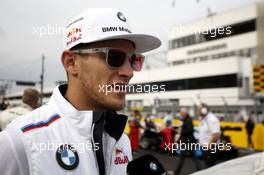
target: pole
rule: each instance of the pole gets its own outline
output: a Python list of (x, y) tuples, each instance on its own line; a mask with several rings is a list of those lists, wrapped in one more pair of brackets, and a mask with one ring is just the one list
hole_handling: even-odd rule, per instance
[(40, 103), (42, 106), (43, 102), (43, 97), (44, 97), (43, 93), (44, 81), (44, 63), (45, 57), (43, 53), (42, 55), (42, 59), (41, 68), (40, 83), (41, 87), (40, 92)]
[[(227, 119), (228, 115), (228, 105), (226, 100), (224, 96), (221, 96), (222, 99), (224, 104), (224, 109), (225, 119)], [(232, 119), (233, 121), (233, 118)]]

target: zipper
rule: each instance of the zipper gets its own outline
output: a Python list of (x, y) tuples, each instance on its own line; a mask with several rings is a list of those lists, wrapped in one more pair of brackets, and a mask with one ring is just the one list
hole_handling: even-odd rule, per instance
[(91, 139), (92, 142), (92, 147), (94, 152), (94, 131), (95, 123), (92, 124), (92, 129), (91, 133), (92, 137), (91, 136), (92, 140)]
[(92, 147), (94, 155), (96, 162), (96, 167), (98, 171), (98, 175), (99, 173), (99, 167), (97, 159), (96, 154), (94, 147), (94, 131), (95, 123), (93, 123), (92, 126), (92, 132), (91, 130), (92, 138), (91, 136)]

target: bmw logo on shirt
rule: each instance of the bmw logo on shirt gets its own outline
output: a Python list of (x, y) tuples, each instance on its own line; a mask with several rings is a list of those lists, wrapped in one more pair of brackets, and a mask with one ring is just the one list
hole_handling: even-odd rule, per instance
[(63, 168), (67, 170), (72, 170), (74, 169), (78, 166), (79, 162), (79, 157), (77, 152), (75, 148), (67, 144), (66, 144), (59, 146), (56, 152), (56, 159), (59, 165)]

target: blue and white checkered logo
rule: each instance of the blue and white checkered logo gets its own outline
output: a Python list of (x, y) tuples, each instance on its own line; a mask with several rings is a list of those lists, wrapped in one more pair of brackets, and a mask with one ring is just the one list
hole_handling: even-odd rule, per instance
[(56, 154), (56, 158), (59, 165), (65, 169), (70, 170), (74, 169), (78, 166), (79, 160), (79, 158), (76, 150), (71, 146), (67, 144), (63, 145), (62, 145), (57, 149)]
[(65, 163), (66, 165), (70, 165), (69, 166), (74, 164), (76, 162), (76, 158), (74, 154), (71, 150), (67, 149), (65, 149), (62, 151), (61, 158), (64, 164)]

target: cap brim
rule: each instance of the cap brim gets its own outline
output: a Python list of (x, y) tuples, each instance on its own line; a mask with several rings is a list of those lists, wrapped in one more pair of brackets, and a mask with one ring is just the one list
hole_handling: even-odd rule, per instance
[[(135, 52), (138, 53), (142, 53), (150, 51), (157, 48), (161, 45), (161, 40), (156, 37), (151, 35), (139, 34), (127, 34), (123, 35), (118, 35), (107, 37), (92, 41), (93, 44), (95, 42), (108, 40), (115, 39), (123, 39), (131, 41), (135, 44)], [(91, 41), (89, 42), (86, 43), (91, 43)]]

